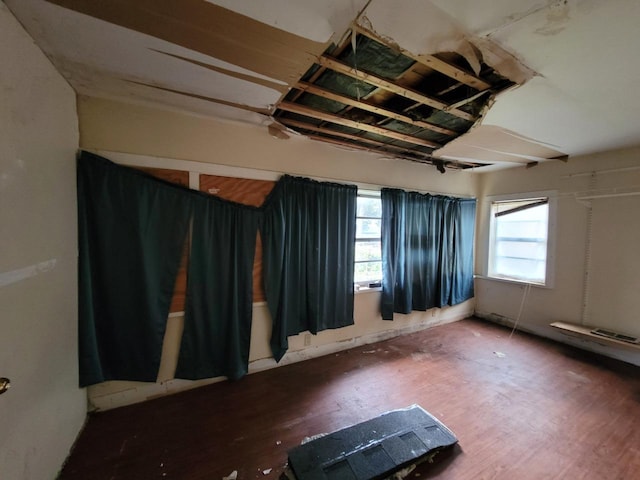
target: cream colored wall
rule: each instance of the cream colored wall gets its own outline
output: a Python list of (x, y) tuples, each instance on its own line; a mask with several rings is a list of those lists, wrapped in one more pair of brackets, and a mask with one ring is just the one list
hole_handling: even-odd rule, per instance
[(77, 320), (75, 158), (79, 139), (74, 92), (57, 72), (8, 10), (0, 1), (0, 195), (0, 375), (11, 378), (11, 388), (0, 397), (0, 478), (14, 480), (53, 479), (64, 461), (86, 417), (86, 394), (78, 385), (77, 348)]
[[(265, 128), (220, 122), (212, 119), (92, 98), (82, 98), (78, 100), (82, 148), (96, 152), (118, 163), (179, 169), (202, 173), (262, 179), (275, 179), (283, 173), (350, 182), (371, 187), (391, 186), (437, 193), (473, 195), (476, 178), (468, 172), (448, 172), (442, 176), (434, 167), (401, 161), (392, 161), (361, 153), (343, 150), (301, 138), (280, 140), (270, 137)], [(355, 326), (321, 332), (316, 336), (305, 333), (290, 338), (290, 349), (280, 364), (285, 364), (366, 344), (396, 335), (467, 317), (474, 311), (473, 299), (458, 306), (397, 316), (393, 322), (382, 321), (379, 312), (380, 292), (371, 291), (355, 294)], [(106, 409), (137, 402), (219, 380), (215, 379), (196, 382), (173, 379), (183, 321), (180, 316), (169, 319), (158, 383), (109, 382), (89, 388), (89, 400), (95, 408)], [(254, 307), (250, 357), (250, 373), (276, 366), (269, 351), (271, 321), (265, 303), (256, 303)]]
[[(531, 169), (521, 168), (481, 174), (479, 184), (478, 234), (476, 249), (476, 272), (485, 273), (489, 236), (489, 208), (491, 195), (531, 192), (542, 190), (555, 190), (558, 205), (555, 236), (555, 282), (552, 288), (532, 287), (526, 300), (520, 320), (520, 326), (524, 329), (634, 363), (640, 364), (640, 355), (631, 351), (568, 338), (548, 326), (551, 322), (562, 321), (612, 329), (640, 337), (640, 322), (637, 315), (640, 310), (640, 296), (637, 292), (640, 284), (640, 213), (640, 195), (594, 199), (590, 201), (580, 201), (576, 198), (591, 194), (640, 192), (640, 149), (630, 149), (571, 159), (568, 163), (556, 162), (543, 164)], [(476, 311), (481, 315), (512, 323), (517, 319), (525, 289), (523, 285), (481, 278), (476, 279)]]

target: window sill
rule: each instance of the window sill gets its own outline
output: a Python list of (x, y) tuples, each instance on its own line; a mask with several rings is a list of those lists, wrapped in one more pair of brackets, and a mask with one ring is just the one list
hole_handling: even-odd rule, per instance
[(369, 293), (374, 292), (380, 292), (382, 291), (382, 287), (361, 287), (358, 289), (354, 289), (354, 293), (357, 294)]
[(511, 284), (520, 285), (531, 285), (532, 287), (536, 287), (546, 289), (550, 289), (554, 287), (549, 284), (545, 284), (533, 282), (528, 282), (524, 280), (509, 279), (509, 278), (494, 277), (482, 275), (474, 275), (474, 278), (479, 279)]

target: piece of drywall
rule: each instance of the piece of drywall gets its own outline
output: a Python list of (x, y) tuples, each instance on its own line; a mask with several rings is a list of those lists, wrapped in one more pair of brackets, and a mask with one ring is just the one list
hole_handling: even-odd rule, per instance
[[(640, 218), (637, 213), (640, 206), (640, 197), (615, 197), (581, 201), (581, 197), (624, 192), (640, 191), (640, 149), (627, 149), (571, 159), (566, 163), (560, 161), (544, 163), (530, 169), (520, 168), (481, 174), (479, 184), (478, 230), (476, 250), (476, 272), (485, 275), (489, 240), (489, 212), (492, 195), (554, 190), (557, 203), (557, 212), (555, 238), (555, 280), (552, 288), (531, 287), (522, 310), (519, 328), (562, 341), (576, 342), (549, 327), (550, 322), (561, 321), (611, 329), (639, 335), (636, 311), (640, 308), (640, 299), (636, 292), (640, 279), (637, 246), (640, 235)], [(482, 316), (512, 324), (517, 319), (525, 289), (524, 285), (480, 277), (476, 281), (476, 312)], [(580, 342), (580, 346), (633, 363), (640, 364), (640, 356), (614, 347), (601, 347), (594, 343)]]
[(75, 172), (75, 157), (79, 142), (75, 94), (1, 1), (0, 3), (0, 58), (3, 66), (0, 70), (0, 229), (0, 302), (2, 314), (0, 321), (0, 375), (11, 379), (11, 388), (0, 397), (0, 478), (16, 480), (48, 479), (55, 478), (86, 417), (86, 392), (78, 387), (77, 343), (77, 254)]

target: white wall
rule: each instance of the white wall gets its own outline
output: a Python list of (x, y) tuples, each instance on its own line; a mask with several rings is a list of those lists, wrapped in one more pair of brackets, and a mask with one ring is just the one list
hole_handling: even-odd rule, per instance
[(11, 378), (11, 388), (0, 397), (0, 477), (13, 480), (52, 479), (56, 476), (85, 419), (86, 411), (86, 393), (78, 387), (77, 342), (75, 153), (79, 145), (75, 95), (1, 1), (0, 3), (0, 164), (0, 358), (0, 375)]
[[(550, 322), (560, 321), (612, 329), (640, 337), (640, 296), (637, 289), (640, 284), (640, 196), (601, 198), (585, 202), (579, 201), (577, 197), (594, 194), (640, 192), (640, 149), (629, 149), (570, 159), (568, 163), (556, 162), (542, 164), (532, 169), (520, 168), (481, 174), (479, 183), (478, 236), (476, 255), (476, 272), (483, 273), (486, 266), (489, 236), (489, 219), (490, 195), (521, 193), (555, 189), (558, 206), (556, 223), (555, 280), (552, 288), (531, 287), (520, 320), (521, 328), (633, 363), (640, 364), (640, 355), (631, 350), (600, 346), (592, 342), (574, 340), (549, 327)], [(517, 318), (525, 289), (522, 285), (481, 278), (476, 280), (476, 313), (511, 323)]]
[[(92, 98), (80, 98), (79, 109), (82, 148), (93, 151), (119, 163), (177, 169), (217, 175), (264, 179), (277, 179), (280, 172), (378, 186), (391, 186), (437, 193), (473, 195), (476, 178), (469, 172), (448, 172), (442, 176), (434, 167), (406, 161), (392, 161), (367, 154), (343, 150), (301, 138), (278, 140), (269, 136), (266, 129), (248, 125), (224, 123), (207, 118)], [(381, 320), (379, 310), (380, 292), (363, 292), (355, 295), (355, 326), (321, 332), (316, 337), (305, 333), (289, 338), (290, 349), (280, 364), (292, 362), (345, 349), (469, 316), (474, 308), (473, 300), (454, 307), (396, 316), (393, 322)], [(176, 317), (169, 319), (158, 383), (110, 382), (88, 388), (91, 405), (101, 409), (107, 409), (198, 386), (211, 381), (191, 382), (173, 379), (183, 319)], [(254, 306), (249, 370), (253, 372), (276, 366), (269, 349), (271, 322), (266, 304), (257, 302)]]

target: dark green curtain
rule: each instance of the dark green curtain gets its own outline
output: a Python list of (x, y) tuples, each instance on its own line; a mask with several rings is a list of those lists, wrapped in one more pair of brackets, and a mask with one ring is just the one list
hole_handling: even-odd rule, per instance
[(458, 304), (474, 296), (474, 283), (473, 279), (474, 265), (474, 249), (476, 206), (476, 199), (460, 199), (456, 203), (459, 212), (455, 215), (454, 234), (454, 250), (456, 253), (453, 263), (453, 271), (457, 273), (452, 279), (450, 304)]
[(191, 197), (186, 189), (153, 178), (139, 171), (114, 164), (96, 155), (83, 151), (78, 159), (77, 172), (79, 256), (79, 351), (80, 385), (85, 386), (109, 380), (156, 381), (169, 308), (192, 208)]
[(353, 324), (353, 281), (356, 202), (357, 190), (355, 186), (321, 182), (288, 176), (283, 176), (276, 185), (265, 203), (262, 232), (263, 252), (263, 271), (266, 296), (273, 323), (271, 341), (271, 348), (276, 361), (280, 360), (288, 348), (287, 337), (308, 330), (314, 334), (322, 330), (338, 328)]
[(459, 303), (473, 296), (473, 235), (475, 220), (475, 200), (459, 199), (443, 196), (436, 196), (394, 189), (381, 189), (382, 211), (382, 253), (383, 273), (381, 309), (383, 319), (393, 320), (393, 313), (409, 313), (413, 310), (425, 311), (430, 308)]
[(233, 379), (239, 378), (247, 373), (251, 332), (253, 296), (252, 281), (253, 264), (260, 213), (258, 209), (212, 197), (200, 197), (195, 200), (192, 231), (192, 245), (190, 254), (184, 330), (175, 378), (196, 379), (209, 378), (223, 375)]

